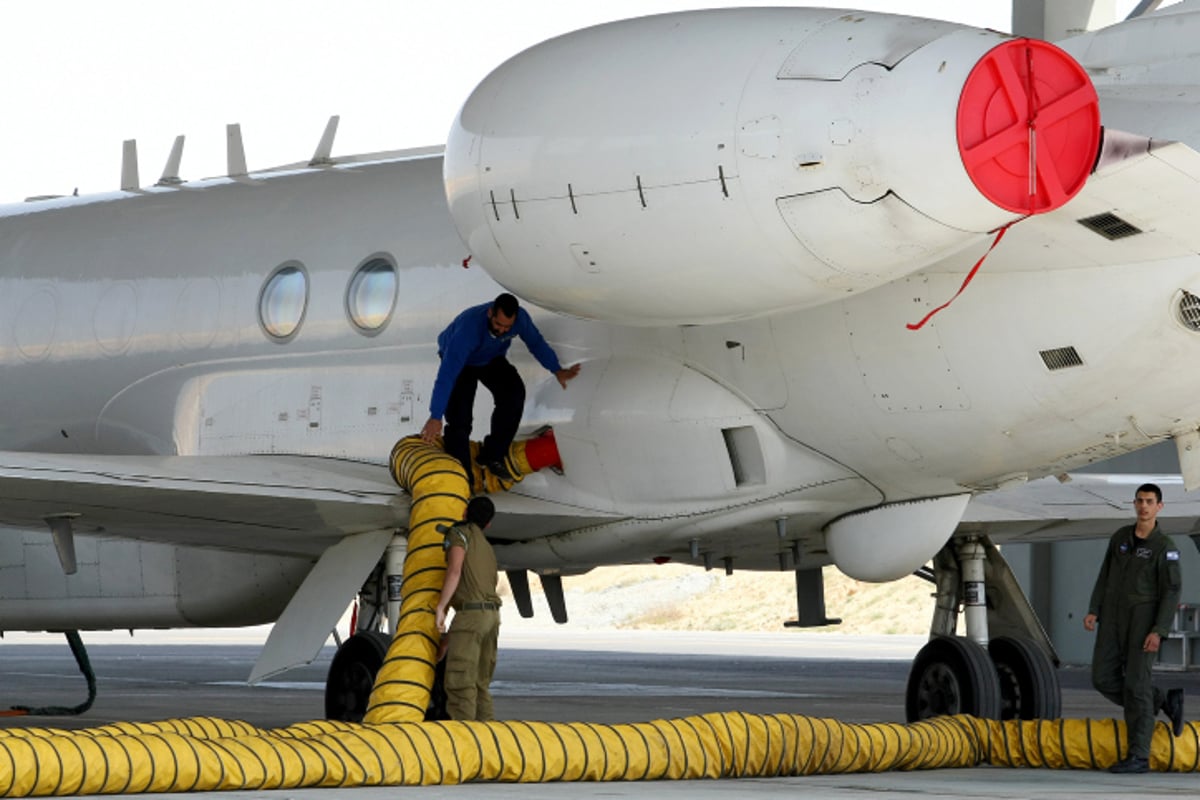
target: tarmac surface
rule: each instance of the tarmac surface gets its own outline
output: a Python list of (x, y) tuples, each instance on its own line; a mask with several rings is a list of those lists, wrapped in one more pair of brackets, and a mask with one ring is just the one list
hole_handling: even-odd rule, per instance
[[(924, 637), (818, 634), (790, 631), (763, 634), (572, 630), (565, 628), (503, 634), (494, 690), (497, 717), (508, 719), (618, 723), (723, 711), (802, 714), (854, 722), (904, 722), (903, 693), (910, 661)], [(130, 644), (113, 634), (84, 634), (99, 690), (94, 706), (81, 717), (0, 717), (0, 726), (27, 725), (68, 728), (91, 727), (121, 720), (144, 721), (199, 715), (240, 719), (265, 729), (323, 717), (323, 683), (334, 648), (328, 646), (314, 663), (254, 687), (244, 684), (260, 648), (257, 644), (204, 639), (195, 633), (184, 645), (164, 634), (139, 634)], [(217, 798), (393, 799), (399, 790), (421, 798), (524, 798), (792, 797), (801, 791), (812, 797), (835, 798), (922, 795), (943, 798), (1089, 798), (1136, 794), (1140, 800), (1195, 795), (1200, 788), (1197, 774), (1111, 775), (1102, 771), (982, 768), (741, 780), (583, 784), (479, 784), (439, 787), (281, 790), (212, 793)], [(86, 686), (62, 637), (12, 637), (0, 642), (0, 706), (75, 705), (86, 697)], [(1062, 668), (1064, 717), (1109, 718), (1120, 712), (1091, 689), (1087, 668)], [(1200, 673), (1163, 672), (1157, 677), (1163, 685), (1186, 687), (1194, 712), (1200, 712)]]

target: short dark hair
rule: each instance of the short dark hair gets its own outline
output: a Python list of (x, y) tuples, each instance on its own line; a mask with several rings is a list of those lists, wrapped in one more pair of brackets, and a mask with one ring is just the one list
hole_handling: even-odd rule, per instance
[(1158, 502), (1162, 503), (1162, 491), (1158, 485), (1151, 483), (1145, 483), (1138, 487), (1135, 493), (1135, 495), (1142, 493), (1149, 493), (1151, 492), (1155, 494)]
[(502, 293), (493, 301), (492, 308), (495, 312), (497, 310), (501, 312), (507, 317), (514, 317), (518, 314), (519, 303), (516, 297), (509, 293)]
[(470, 500), (465, 511), (465, 520), (475, 524), (482, 528), (486, 527), (494, 517), (495, 511), (493, 502), (487, 496), (479, 496)]

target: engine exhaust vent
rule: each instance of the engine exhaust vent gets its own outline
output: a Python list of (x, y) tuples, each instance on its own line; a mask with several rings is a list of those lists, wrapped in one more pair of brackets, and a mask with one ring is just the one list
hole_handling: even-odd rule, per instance
[(1114, 214), (1109, 212), (1099, 214), (1078, 220), (1081, 225), (1110, 240), (1115, 240), (1141, 234), (1142, 230)]
[(766, 481), (766, 469), (761, 446), (755, 429), (750, 426), (741, 426), (722, 430), (736, 486), (763, 485)]
[(1074, 367), (1082, 366), (1084, 362), (1076, 349), (1072, 346), (1039, 351), (1046, 366), (1051, 372)]
[(1177, 309), (1178, 319), (1181, 324), (1189, 330), (1195, 332), (1200, 332), (1200, 298), (1184, 290), (1178, 300)]

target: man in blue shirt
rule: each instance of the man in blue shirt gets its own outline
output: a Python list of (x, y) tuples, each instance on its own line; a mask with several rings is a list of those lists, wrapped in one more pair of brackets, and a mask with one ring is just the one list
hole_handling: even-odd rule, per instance
[(504, 462), (519, 426), (525, 400), (525, 388), (518, 372), (505, 357), (513, 338), (519, 336), (540, 364), (554, 374), (563, 389), (579, 372), (580, 364), (564, 369), (553, 350), (546, 342), (525, 310), (520, 308), (516, 296), (504, 292), (492, 302), (471, 307), (459, 314), (438, 336), (440, 365), (430, 400), (430, 417), (420, 433), (425, 442), (434, 443), (445, 425), (443, 441), (446, 452), (460, 461), (471, 480), (470, 443), (476, 387), (481, 382), (492, 394), (495, 402), (490, 433), (484, 440), (476, 460), (500, 479), (514, 479)]

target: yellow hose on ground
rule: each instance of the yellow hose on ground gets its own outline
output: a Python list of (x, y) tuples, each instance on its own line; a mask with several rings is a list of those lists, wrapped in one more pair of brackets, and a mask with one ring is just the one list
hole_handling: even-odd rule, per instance
[[(470, 781), (539, 782), (774, 777), (996, 765), (1080, 769), (1102, 769), (1114, 763), (1125, 742), (1123, 723), (1114, 720), (988, 721), (966, 716), (943, 717), (918, 723), (851, 724), (793, 715), (752, 715), (730, 712), (629, 724), (514, 722), (423, 722), (370, 725), (320, 720), (272, 730), (205, 718), (113, 725), (87, 730), (14, 729), (0, 732), (0, 796), (9, 797), (86, 794), (402, 785), (455, 784)], [(1150, 768), (1161, 771), (1196, 772), (1198, 728), (1190, 722), (1184, 736), (1174, 740), (1165, 724), (1156, 726)]]
[[(1113, 720), (993, 721), (958, 715), (911, 724), (888, 723), (857, 725), (793, 715), (750, 715), (734, 712), (628, 724), (517, 722), (422, 722), (432, 680), (436, 640), (433, 612), (446, 568), (437, 523), (461, 520), (469, 488), (460, 464), (417, 439), (404, 439), (393, 448), (392, 473), (413, 495), (399, 629), (377, 678), (364, 724), (316, 721), (270, 730), (212, 718), (187, 718), (154, 723), (124, 723), (77, 731), (36, 728), (0, 730), (0, 797), (286, 788), (448, 784), (470, 781), (528, 782), (763, 777), (992, 765), (1084, 769), (1106, 768), (1116, 762), (1127, 746), (1124, 722)], [(1182, 737), (1174, 738), (1165, 724), (1156, 725), (1151, 752), (1152, 770), (1200, 772), (1200, 728), (1189, 722)], [(519, 477), (531, 471), (523, 451), (510, 453), (509, 468)]]

